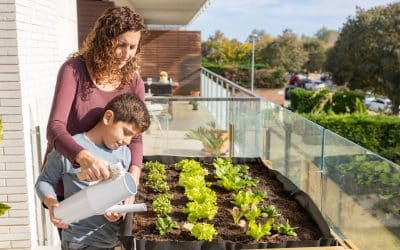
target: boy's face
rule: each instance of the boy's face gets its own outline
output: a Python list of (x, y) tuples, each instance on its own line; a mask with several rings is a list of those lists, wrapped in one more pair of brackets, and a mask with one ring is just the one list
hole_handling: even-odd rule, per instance
[(122, 121), (114, 122), (114, 117), (112, 111), (107, 111), (104, 118), (104, 122), (106, 127), (102, 136), (103, 145), (110, 149), (117, 149), (118, 147), (130, 144), (133, 137), (138, 136), (140, 132), (135, 124), (131, 123), (124, 122)]

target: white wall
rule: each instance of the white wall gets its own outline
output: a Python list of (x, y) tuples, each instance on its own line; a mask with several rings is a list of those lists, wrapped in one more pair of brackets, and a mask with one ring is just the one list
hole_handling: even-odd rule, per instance
[(45, 237), (36, 223), (40, 220), (40, 211), (36, 210), (34, 190), (33, 185), (38, 166), (36, 142), (31, 140), (32, 130), (39, 125), (41, 133), (40, 145), (43, 153), (45, 149), (45, 129), (55, 84), (58, 68), (68, 55), (77, 50), (77, 24), (76, 1), (66, 0), (0, 0), (0, 115), (3, 119), (4, 131), (3, 142), (0, 146), (0, 201), (5, 202), (12, 207), (6, 215), (0, 218), (0, 248), (13, 249), (30, 249), (42, 243)]

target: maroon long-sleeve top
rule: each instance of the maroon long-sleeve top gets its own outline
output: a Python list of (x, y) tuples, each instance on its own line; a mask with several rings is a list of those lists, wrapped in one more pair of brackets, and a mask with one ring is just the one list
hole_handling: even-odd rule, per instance
[[(72, 136), (76, 134), (85, 132), (94, 127), (101, 117), (103, 109), (110, 100), (116, 96), (127, 92), (136, 94), (142, 100), (144, 100), (144, 82), (138, 74), (129, 86), (122, 86), (112, 91), (105, 91), (100, 89), (92, 82), (84, 61), (80, 57), (68, 59), (61, 67), (58, 74), (51, 112), (49, 118), (47, 129), (48, 150), (54, 148), (72, 162), (75, 162), (76, 157), (79, 152), (84, 149), (73, 140)], [(132, 140), (129, 146), (132, 156), (131, 165), (142, 166), (143, 148), (142, 137), (140, 136)]]

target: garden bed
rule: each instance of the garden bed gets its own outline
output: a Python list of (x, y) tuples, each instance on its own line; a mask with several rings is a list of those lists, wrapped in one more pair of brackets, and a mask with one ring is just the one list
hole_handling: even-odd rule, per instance
[(198, 240), (181, 226), (187, 221), (188, 214), (181, 212), (189, 201), (184, 192), (184, 187), (178, 186), (179, 178), (179, 172), (175, 170), (174, 163), (187, 158), (173, 157), (146, 157), (145, 161), (158, 161), (166, 164), (166, 178), (170, 191), (173, 195), (172, 204), (171, 218), (178, 223), (179, 227), (162, 236), (158, 232), (155, 225), (157, 214), (151, 209), (156, 194), (150, 185), (146, 185), (148, 169), (144, 168), (138, 193), (136, 197), (136, 202), (145, 202), (149, 208), (148, 212), (134, 214), (132, 236), (120, 237), (126, 249), (131, 249), (134, 243), (137, 249), (198, 249), (234, 249), (315, 246), (326, 246), (333, 245), (335, 241), (330, 234), (329, 228), (318, 209), (307, 194), (301, 191), (289, 180), (278, 172), (267, 168), (260, 159), (248, 158), (241, 158), (233, 159), (233, 163), (249, 165), (249, 176), (258, 179), (257, 186), (251, 189), (255, 190), (261, 190), (267, 193), (268, 197), (263, 200), (261, 205), (274, 205), (280, 215), (274, 219), (276, 223), (284, 224), (288, 221), (295, 232), (296, 236), (281, 235), (271, 229), (271, 235), (262, 237), (257, 241), (246, 234), (247, 228), (234, 224), (231, 212), (233, 205), (233, 191), (227, 191), (218, 183), (214, 175), (215, 169), (212, 164), (214, 158), (194, 158), (202, 163), (202, 167), (207, 169), (209, 173), (204, 179), (211, 184), (210, 188), (217, 193), (217, 203), (218, 211), (212, 220), (207, 220), (207, 223), (213, 224), (217, 233), (211, 242)]

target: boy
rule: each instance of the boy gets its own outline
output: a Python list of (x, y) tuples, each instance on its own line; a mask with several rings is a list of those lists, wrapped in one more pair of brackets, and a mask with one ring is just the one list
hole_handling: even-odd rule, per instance
[[(113, 249), (118, 243), (116, 232), (118, 231), (121, 220), (121, 214), (108, 212), (103, 215), (98, 215), (67, 225), (58, 219), (54, 217), (54, 208), (59, 206), (56, 196), (55, 190), (58, 180), (62, 178), (64, 185), (64, 197), (68, 197), (89, 185), (88, 181), (77, 179), (76, 174), (79, 170), (75, 169), (68, 160), (56, 151), (54, 149), (49, 155), (43, 171), (36, 182), (36, 192), (43, 203), (48, 207), (50, 218), (53, 224), (59, 228), (63, 228), (62, 237), (62, 249)], [(126, 170), (130, 166), (131, 156), (130, 152), (127, 146), (133, 138), (148, 129), (150, 122), (150, 117), (145, 105), (138, 97), (132, 94), (122, 94), (111, 100), (104, 109), (102, 117), (95, 127), (87, 132), (73, 136), (74, 140), (79, 144), (90, 151), (94, 155), (111, 163), (121, 162)], [(139, 176), (134, 176), (134, 180), (138, 180)]]

